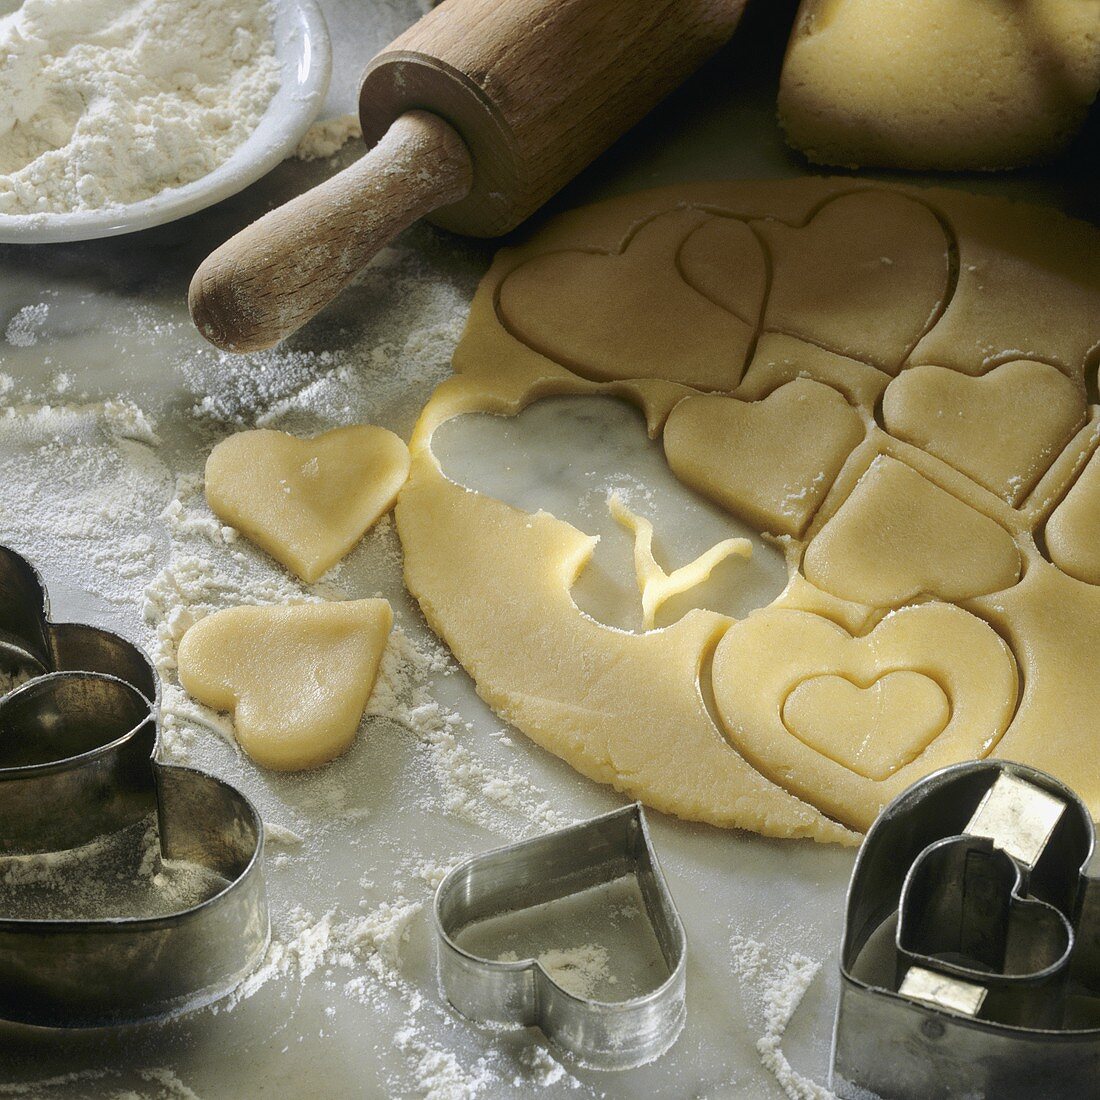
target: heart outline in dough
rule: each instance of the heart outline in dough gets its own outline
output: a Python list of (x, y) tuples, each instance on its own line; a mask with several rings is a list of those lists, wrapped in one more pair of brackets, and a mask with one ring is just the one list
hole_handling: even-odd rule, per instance
[[(832, 621), (805, 611), (766, 608), (733, 625), (717, 645), (712, 664), (713, 697), (719, 725), (736, 749), (765, 776), (845, 824), (865, 831), (885, 804), (917, 778), (949, 763), (986, 756), (1003, 736), (1015, 712), (1019, 688), (1016, 660), (1003, 639), (984, 621), (952, 604), (927, 603), (908, 606), (889, 614), (863, 636), (854, 636)], [(816, 676), (835, 675), (865, 684), (897, 670), (919, 673), (936, 682), (950, 702), (951, 716), (943, 730), (910, 762), (900, 764), (882, 781), (861, 776), (791, 734), (783, 721), (783, 705), (799, 683)]]
[(757, 402), (719, 395), (688, 396), (676, 405), (664, 426), (663, 441), (667, 463), (680, 481), (765, 532), (799, 537), (825, 497), (848, 457), (866, 435), (862, 417), (836, 389), (809, 379), (799, 378), (782, 385)]
[[(789, 732), (811, 748), (865, 778), (881, 781), (918, 756), (943, 730), (950, 719), (950, 702), (941, 687), (932, 679), (918, 672), (900, 670), (885, 673), (866, 684), (830, 673), (810, 677), (796, 685), (780, 705), (782, 719)], [(891, 737), (895, 753), (878, 754), (884, 734), (878, 726), (896, 727)], [(853, 743), (849, 733), (857, 730), (860, 738)]]
[(891, 382), (884, 393), (882, 407), (884, 425), (890, 434), (933, 454), (1016, 508), (1020, 504), (1087, 419), (1084, 389), (1056, 367), (1035, 360), (1012, 360), (976, 377), (932, 364), (909, 367)]
[[(504, 276), (496, 290), (496, 315), (504, 330), (535, 352), (593, 382), (661, 376), (705, 391), (729, 392), (739, 383), (761, 332), (784, 333), (894, 374), (944, 309), (951, 294), (950, 239), (941, 222), (922, 201), (897, 193), (866, 189), (830, 196), (799, 225), (684, 207), (656, 214), (633, 226), (616, 252), (582, 247), (550, 251), (523, 261)], [(815, 238), (833, 239), (837, 218), (846, 233), (850, 223), (864, 227), (856, 249), (848, 239), (844, 248), (820, 248)], [(875, 333), (868, 346), (850, 346), (852, 332)], [(726, 257), (709, 237), (724, 235), (732, 251)], [(716, 277), (711, 265), (726, 264), (729, 278)], [(844, 212), (854, 205), (861, 210), (853, 219)], [(859, 323), (852, 323), (846, 311), (855, 308)]]
[[(618, 251), (568, 249), (544, 253), (519, 264), (504, 277), (496, 291), (497, 318), (508, 333), (532, 350), (584, 378), (597, 381), (661, 377), (703, 390), (730, 390), (739, 382), (755, 339), (766, 286), (767, 261), (756, 234), (740, 219), (718, 219), (701, 210), (681, 208), (656, 214), (633, 228)], [(740, 238), (729, 261), (733, 272), (751, 271), (752, 286), (742, 307), (735, 313), (698, 279), (686, 279), (680, 266), (681, 253), (698, 232), (719, 221)]]

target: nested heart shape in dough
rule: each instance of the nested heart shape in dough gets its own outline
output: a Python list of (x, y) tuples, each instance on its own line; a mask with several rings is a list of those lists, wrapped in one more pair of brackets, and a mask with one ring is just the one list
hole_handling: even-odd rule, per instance
[(392, 623), (392, 610), (384, 598), (343, 602), (306, 603), (284, 606), (243, 606), (220, 611), (198, 621), (184, 635), (177, 654), (180, 683), (197, 701), (218, 710), (232, 712), (237, 738), (243, 749), (259, 764), (279, 770), (297, 770), (317, 766), (343, 753), (351, 744), (370, 695)]
[(241, 432), (218, 443), (207, 460), (205, 476), (207, 501), (217, 516), (244, 534), (304, 580), (312, 583), (345, 556), (381, 516), (389, 511), (407, 477), (410, 463), (405, 443), (393, 433), (375, 426), (351, 425), (306, 440), (273, 429)]
[(532, 349), (584, 377), (597, 381), (658, 377), (709, 390), (730, 390), (739, 382), (757, 327), (766, 284), (766, 262), (755, 234), (742, 222), (683, 208), (654, 217), (638, 228), (620, 253), (573, 250), (546, 253), (523, 263), (506, 276), (499, 287), (498, 316), (510, 333)]
[(943, 308), (950, 290), (950, 241), (940, 221), (922, 202), (887, 190), (864, 190), (827, 200), (804, 227), (792, 227), (777, 221), (755, 222), (771, 253), (773, 276), (763, 329), (785, 332), (894, 374)]
[[(716, 649), (711, 675), (717, 714), (732, 744), (766, 776), (845, 824), (866, 830), (885, 803), (922, 775), (953, 762), (985, 756), (1003, 735), (1014, 713), (1018, 690), (1016, 662), (1002, 638), (985, 622), (951, 604), (930, 603), (910, 606), (889, 614), (865, 636), (855, 637), (833, 622), (808, 612), (776, 609), (758, 611), (730, 628)], [(899, 672), (908, 674), (904, 690), (910, 704), (926, 708), (907, 722), (894, 713), (887, 722), (867, 710), (856, 694), (802, 687), (820, 677), (841, 677), (855, 685), (871, 685)], [(946, 698), (949, 716), (923, 747), (917, 743), (941, 722)], [(913, 675), (934, 683), (940, 694), (908, 680)], [(794, 714), (796, 734), (783, 720)], [(842, 706), (844, 712), (825, 713), (822, 708)]]
[(946, 726), (952, 712), (946, 695), (936, 682), (920, 672), (898, 671), (886, 674), (865, 685), (834, 674), (814, 676), (797, 685), (782, 704), (782, 719), (790, 732), (818, 752), (868, 779), (881, 780), (917, 757)]
[(1022, 558), (1008, 531), (905, 464), (887, 455), (878, 455), (840, 507), (810, 541), (803, 559), (802, 572), (814, 585), (839, 598), (878, 607), (898, 606), (925, 594), (953, 601), (1003, 590), (1017, 583), (1022, 572)]
[(762, 401), (750, 402), (717, 395), (691, 396), (678, 403), (669, 417), (664, 432), (664, 449), (670, 466), (680, 480), (766, 532), (798, 536), (821, 503), (848, 455), (864, 438), (864, 425), (858, 412), (834, 389), (809, 379), (797, 379), (778, 388)]
[(1018, 505), (1085, 421), (1086, 407), (1083, 389), (1056, 367), (1040, 362), (1020, 360), (1006, 363), (977, 378), (942, 367), (927, 365), (905, 369), (887, 388), (883, 401), (883, 416), (888, 432), (937, 456), (1011, 504)]

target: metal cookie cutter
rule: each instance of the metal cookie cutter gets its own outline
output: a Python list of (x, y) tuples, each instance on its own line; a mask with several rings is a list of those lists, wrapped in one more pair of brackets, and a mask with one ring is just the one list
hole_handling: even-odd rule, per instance
[(141, 651), (115, 634), (94, 627), (50, 622), (45, 588), (34, 569), (18, 555), (0, 546), (0, 674), (9, 683), (31, 677), (0, 697), (0, 859), (11, 864), (20, 857), (68, 850), (157, 814), (161, 859), (195, 863), (223, 879), (224, 887), (200, 903), (167, 915), (79, 919), (15, 919), (0, 913), (0, 1019), (42, 1026), (102, 1026), (169, 1014), (207, 1004), (232, 988), (262, 957), (269, 939), (269, 925), (262, 866), (263, 824), (250, 802), (232, 787), (205, 773), (155, 762), (160, 687), (154, 671)]
[[(434, 909), (441, 988), (447, 1000), (464, 1015), (476, 1021), (540, 1027), (549, 1039), (593, 1068), (622, 1069), (650, 1061), (666, 1051), (677, 1038), (685, 1020), (686, 936), (651, 844), (642, 806), (637, 803), (573, 826), (472, 857), (451, 871), (437, 889)], [(662, 984), (641, 996), (617, 1002), (603, 1002), (572, 994), (561, 987), (537, 960), (500, 961), (478, 957), (461, 948), (454, 939), (467, 927), (487, 918), (553, 901), (634, 874), (669, 974)]]
[(1072, 791), (1046, 774), (1013, 762), (987, 760), (956, 765), (932, 774), (908, 789), (885, 809), (864, 840), (851, 881), (841, 959), (841, 991), (834, 1035), (831, 1084), (838, 1096), (854, 1100), (874, 1095), (890, 1100), (934, 1100), (938, 1098), (1075, 1098), (1097, 1095), (1100, 1078), (1100, 859), (1094, 853), (1094, 827), (1086, 807)]

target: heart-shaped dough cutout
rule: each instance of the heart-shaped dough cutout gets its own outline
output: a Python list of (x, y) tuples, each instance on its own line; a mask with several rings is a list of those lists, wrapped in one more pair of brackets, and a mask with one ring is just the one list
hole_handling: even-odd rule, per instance
[(675, 407), (666, 424), (663, 441), (669, 465), (680, 480), (766, 532), (799, 536), (828, 491), (848, 455), (864, 438), (864, 424), (859, 414), (835, 389), (807, 379), (798, 379), (782, 386), (760, 402), (751, 402), (715, 395), (688, 396)]
[(795, 228), (774, 220), (756, 223), (772, 255), (773, 277), (763, 328), (794, 335), (894, 374), (913, 347), (934, 322), (947, 298), (950, 282), (950, 241), (938, 219), (926, 206), (911, 197), (883, 190), (866, 190), (834, 198), (824, 203), (805, 227)]
[(373, 687), (392, 622), (391, 608), (385, 599), (263, 607), (243, 606), (220, 611), (198, 621), (183, 637), (178, 652), (179, 682), (196, 700), (214, 709), (232, 712), (238, 742), (254, 761), (269, 768), (290, 771), (318, 766), (344, 753), (352, 742)]
[(1076, 482), (1051, 516), (1045, 531), (1046, 542), (1051, 560), (1068, 575), (1090, 584), (1100, 585), (1100, 451), (1096, 451), (1092, 456)]
[[(731, 627), (717, 647), (711, 674), (717, 714), (733, 745), (767, 777), (846, 824), (866, 830), (885, 803), (919, 777), (950, 763), (985, 756), (1005, 732), (1017, 706), (1017, 666), (1004, 640), (985, 622), (951, 604), (920, 604), (890, 614), (865, 636), (855, 637), (831, 621), (803, 611), (761, 610)], [(885, 778), (868, 777), (839, 759), (837, 731), (846, 720), (855, 731), (868, 714), (861, 708), (824, 716), (816, 706), (853, 704), (857, 695), (797, 698), (798, 687), (819, 677), (843, 677), (854, 684), (871, 685), (891, 674), (904, 672), (934, 681), (940, 695), (920, 690), (919, 700), (908, 684), (909, 701), (928, 708), (910, 723), (880, 722), (865, 756)], [(832, 737), (825, 753), (790, 730), (783, 720), (793, 695), (803, 734), (810, 725), (810, 704), (815, 704), (814, 726)], [(949, 704), (949, 719), (914, 758), (915, 726), (925, 734), (943, 718), (943, 696)], [(851, 743), (862, 741), (862, 734), (853, 731)]]
[(1019, 360), (1004, 364), (977, 378), (937, 366), (917, 366), (903, 371), (887, 388), (883, 401), (884, 421), (888, 432), (934, 454), (1014, 506), (1020, 503), (1085, 421), (1087, 413), (1083, 389), (1055, 367), (1045, 363)]
[(1016, 584), (1022, 572), (1021, 556), (1009, 532), (900, 461), (884, 455), (878, 455), (842, 505), (810, 542), (803, 559), (803, 573), (813, 584), (842, 599), (878, 607), (897, 606), (925, 594), (954, 601), (1002, 590)]
[[(546, 253), (519, 266), (504, 279), (499, 290), (498, 315), (509, 332), (532, 349), (584, 377), (597, 381), (658, 377), (709, 390), (730, 390), (739, 382), (757, 327), (766, 279), (766, 262), (755, 234), (743, 223), (729, 218), (718, 219), (697, 210), (678, 210), (655, 217), (636, 231), (620, 254), (575, 250)], [(678, 266), (682, 248), (689, 277)]]
[(950, 704), (941, 687), (925, 675), (910, 670), (887, 673), (865, 686), (833, 674), (812, 677), (799, 683), (782, 704), (782, 719), (789, 731), (814, 750), (866, 778), (880, 781), (917, 757), (945, 728), (951, 716)]
[(243, 431), (220, 442), (211, 452), (206, 465), (205, 480), (207, 501), (217, 517), (240, 531), (306, 582), (313, 582), (345, 556), (380, 517), (389, 511), (408, 475), (410, 460), (405, 443), (392, 432), (366, 424), (335, 429), (308, 440), (274, 430)]

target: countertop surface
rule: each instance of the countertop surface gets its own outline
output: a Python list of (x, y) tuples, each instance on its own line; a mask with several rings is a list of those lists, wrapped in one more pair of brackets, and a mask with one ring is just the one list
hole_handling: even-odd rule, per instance
[[(307, 590), (214, 521), (201, 498), (201, 472), (209, 447), (232, 431), (260, 425), (307, 433), (355, 420), (383, 424), (407, 438), (420, 407), (446, 373), (470, 300), (495, 247), (416, 226), (325, 313), (281, 348), (253, 357), (226, 356), (205, 345), (188, 322), (184, 295), (192, 271), (206, 253), (258, 214), (318, 181), (359, 151), (350, 145), (332, 162), (288, 162), (234, 199), (189, 219), (136, 235), (85, 244), (0, 248), (0, 398), (0, 539), (36, 561), (50, 584), (56, 615), (109, 624), (139, 641), (157, 657), (166, 681), (163, 756), (215, 772), (248, 793), (270, 827), (267, 857), (275, 939), (265, 967), (229, 1000), (176, 1020), (111, 1031), (60, 1034), (0, 1025), (0, 1096), (66, 1097), (423, 1096), (446, 1100), (478, 1096), (823, 1097), (837, 987), (837, 947), (853, 851), (713, 830), (650, 814), (653, 839), (689, 935), (688, 1024), (673, 1049), (651, 1065), (616, 1073), (587, 1070), (552, 1052), (537, 1032), (486, 1032), (444, 1006), (435, 986), (430, 896), (442, 873), (464, 856), (623, 804), (620, 797), (583, 779), (495, 718), (430, 633), (400, 580), (400, 548), (391, 524), (384, 521), (334, 574)], [(190, 704), (175, 685), (173, 647), (189, 620), (213, 607), (316, 596), (377, 596), (393, 601), (398, 627), (359, 738), (348, 755), (315, 774), (279, 777), (259, 770), (236, 751), (223, 720)], [(774, 117), (775, 88), (791, 3), (752, 8), (734, 43), (554, 200), (550, 212), (624, 191), (683, 180), (800, 175), (808, 167), (785, 148)], [(458, 427), (440, 440), (446, 470), (464, 482), (580, 522), (588, 495), (624, 481), (647, 486), (657, 508), (704, 509), (669, 474), (632, 411), (598, 399), (589, 414), (567, 401), (488, 433)], [(421, 12), (418, 3), (400, 0), (324, 0), (336, 61), (325, 115), (348, 112), (363, 63)], [(949, 184), (1049, 201), (1078, 216), (1097, 219), (1095, 140), (1047, 171), (947, 180)], [(608, 569), (629, 579), (629, 546), (607, 527)], [(543, 458), (570, 431), (572, 460), (549, 478)], [(499, 479), (506, 463), (528, 462), (524, 477)], [(776, 583), (765, 562), (759, 576), (762, 602)]]

